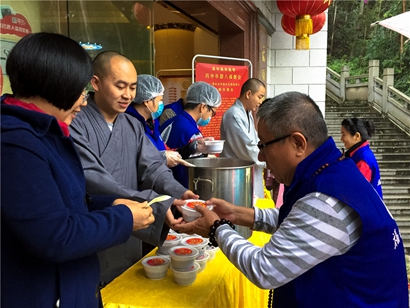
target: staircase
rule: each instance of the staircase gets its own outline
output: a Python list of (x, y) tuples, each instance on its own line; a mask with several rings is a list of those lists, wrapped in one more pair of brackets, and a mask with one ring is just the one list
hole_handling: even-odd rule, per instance
[(398, 224), (407, 254), (410, 254), (410, 137), (393, 124), (388, 119), (384, 119), (380, 113), (374, 109), (366, 102), (346, 102), (341, 105), (332, 100), (327, 98), (325, 110), (325, 117), (329, 132), (329, 135), (333, 137), (339, 148), (345, 147), (340, 140), (341, 135), (340, 130), (342, 120), (351, 117), (356, 117), (371, 120), (375, 126), (375, 134), (369, 141), (378, 162), (381, 174), (382, 189), (385, 203)]

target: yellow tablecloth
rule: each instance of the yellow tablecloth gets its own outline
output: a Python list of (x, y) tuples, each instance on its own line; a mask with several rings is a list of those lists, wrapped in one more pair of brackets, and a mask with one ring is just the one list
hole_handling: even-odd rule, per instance
[[(249, 308), (266, 307), (269, 291), (260, 289), (253, 284), (238, 270), (232, 265), (222, 252), (218, 251), (214, 260), (207, 263), (205, 270), (197, 275), (197, 279), (192, 285), (183, 287), (178, 285), (174, 282), (171, 270), (170, 269), (164, 279), (156, 281), (146, 278), (141, 261), (139, 261), (101, 290), (104, 307), (109, 308), (151, 308), (155, 307), (166, 308), (230, 308), (238, 307)], [(263, 246), (271, 236), (260, 232), (253, 232), (249, 240), (256, 245)], [(148, 255), (155, 255), (155, 250)]]

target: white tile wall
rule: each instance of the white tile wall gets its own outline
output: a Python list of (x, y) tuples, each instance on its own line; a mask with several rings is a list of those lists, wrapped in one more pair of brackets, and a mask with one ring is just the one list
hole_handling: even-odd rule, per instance
[(264, 13), (266, 18), (272, 23), (276, 30), (268, 42), (268, 56), (267, 93), (270, 97), (288, 91), (298, 91), (311, 95), (324, 113), (324, 109), (326, 90), (326, 74), (327, 52), (327, 24), (325, 24), (322, 30), (310, 37), (310, 50), (295, 50), (295, 37), (287, 34), (283, 30), (281, 26), (282, 13), (278, 9), (275, 0), (255, 0), (254, 3)]
[(317, 103), (323, 115), (325, 115), (325, 102), (321, 100), (326, 94), (326, 88), (321, 85), (309, 85), (309, 91), (308, 93), (311, 98)]
[(308, 93), (311, 98), (316, 101), (316, 100), (320, 100), (321, 97), (326, 94), (326, 88), (325, 88), (321, 85), (309, 85), (309, 91)]
[(275, 86), (275, 95), (278, 95), (285, 92), (292, 91), (296, 91), (308, 94), (309, 88), (309, 86), (307, 85), (298, 85), (292, 84), (290, 85), (279, 85)]
[(293, 38), (282, 30), (283, 31), (279, 31), (277, 27), (275, 27), (276, 31), (272, 36), (272, 45), (270, 46), (273, 50), (278, 49), (278, 50), (282, 49), (289, 49), (289, 50), (293, 49)]
[(310, 57), (309, 66), (313, 67), (318, 66), (325, 66), (326, 68), (327, 62), (327, 50), (325, 49), (313, 49), (311, 50), (310, 51)]
[(326, 85), (326, 67), (295, 67), (293, 70), (293, 83), (296, 84), (305, 84), (309, 85), (316, 84)]
[(321, 30), (321, 31), (317, 33), (310, 36), (310, 48), (313, 49), (327, 49), (327, 31)]
[(274, 85), (278, 85), (280, 84), (285, 85), (292, 84), (292, 80), (293, 76), (292, 68), (273, 68), (272, 67), (270, 77), (271, 75), (271, 83)]
[(276, 66), (279, 67), (308, 67), (309, 65), (309, 51), (307, 50), (296, 50), (293, 49), (289, 50), (277, 50), (276, 53)]

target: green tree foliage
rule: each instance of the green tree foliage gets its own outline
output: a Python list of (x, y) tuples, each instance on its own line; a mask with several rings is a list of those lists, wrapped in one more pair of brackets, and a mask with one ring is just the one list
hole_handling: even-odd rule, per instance
[[(410, 10), (410, 5), (404, 0), (335, 0), (329, 8), (328, 13), (328, 66), (336, 72), (340, 72), (343, 65), (347, 65), (350, 67), (351, 75), (367, 74), (369, 60), (380, 60), (380, 77), (384, 68), (394, 68), (395, 78), (395, 87), (410, 97), (410, 42), (405, 43), (401, 53), (401, 35), (396, 32), (379, 25), (371, 26), (372, 23), (397, 15), (403, 12), (403, 3), (406, 11)], [(407, 41), (406, 36), (403, 41)]]

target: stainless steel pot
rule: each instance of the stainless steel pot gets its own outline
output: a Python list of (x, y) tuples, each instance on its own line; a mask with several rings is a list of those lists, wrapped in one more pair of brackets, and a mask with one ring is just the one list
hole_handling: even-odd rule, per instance
[[(252, 207), (253, 203), (253, 162), (230, 158), (193, 158), (185, 160), (196, 166), (194, 167), (188, 167), (189, 173), (189, 189), (200, 196), (201, 199), (206, 200), (212, 197), (220, 198), (237, 205), (248, 207)], [(247, 239), (251, 236), (251, 231), (248, 227), (236, 226), (238, 232)]]

